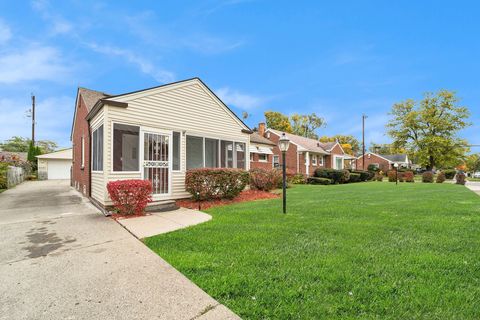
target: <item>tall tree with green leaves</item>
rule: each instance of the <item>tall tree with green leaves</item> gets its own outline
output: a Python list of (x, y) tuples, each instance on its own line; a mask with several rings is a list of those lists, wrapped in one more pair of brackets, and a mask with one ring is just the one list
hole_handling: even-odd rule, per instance
[(324, 119), (316, 115), (315, 113), (303, 115), (295, 113), (290, 117), (292, 129), (292, 133), (301, 136), (314, 139), (318, 139), (318, 136), (315, 131), (319, 128), (325, 127), (326, 123)]
[(289, 120), (289, 117), (279, 112), (272, 111), (268, 111), (264, 113), (267, 127), (270, 128), (281, 131), (289, 133), (292, 133), (292, 128), (291, 124)]
[(480, 172), (480, 154), (470, 154), (472, 155), (468, 155), (465, 160), (466, 169), (470, 172), (474, 173), (475, 172)]
[(356, 138), (352, 135), (342, 135), (336, 134), (338, 135), (330, 136), (323, 136), (319, 138), (319, 141), (324, 142), (333, 142), (337, 141), (339, 142), (346, 153), (351, 155), (355, 155), (360, 151), (361, 147), (360, 148), (360, 143), (357, 138)]
[[(28, 152), (31, 144), (31, 139), (17, 136), (15, 136), (7, 140), (0, 144), (0, 149), (4, 151), (15, 152)], [(50, 153), (56, 150), (58, 146), (56, 142), (49, 140), (40, 140), (35, 143), (39, 148), (41, 153)]]
[(458, 136), (459, 131), (470, 125), (468, 119), (470, 114), (468, 108), (458, 105), (458, 99), (453, 91), (441, 90), (435, 94), (431, 93), (426, 93), (421, 101), (417, 102), (411, 99), (394, 104), (390, 113), (391, 118), (387, 125), (388, 133), (393, 140), (394, 147), (407, 149), (410, 153), (414, 154), (416, 159), (428, 169), (452, 166), (465, 156), (468, 149), (468, 143)]

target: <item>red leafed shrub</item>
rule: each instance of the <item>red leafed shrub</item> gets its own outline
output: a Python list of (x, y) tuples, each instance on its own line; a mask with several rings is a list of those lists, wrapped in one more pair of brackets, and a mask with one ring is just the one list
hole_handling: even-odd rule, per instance
[(422, 174), (422, 182), (427, 183), (433, 183), (434, 179), (434, 175), (433, 172), (429, 171), (427, 171)]
[(152, 201), (151, 192), (152, 194), (152, 186), (150, 181), (146, 180), (120, 180), (107, 183), (107, 189), (112, 200), (114, 207), (118, 210), (119, 214), (125, 215), (142, 214), (148, 203)]
[(465, 185), (466, 183), (466, 175), (463, 173), (460, 172), (455, 175), (456, 180), (456, 184), (458, 184)]
[(267, 191), (277, 188), (277, 186), (281, 184), (283, 180), (282, 176), (282, 172), (280, 170), (272, 169), (267, 170), (267, 169), (256, 168), (250, 170), (250, 185), (252, 189)]
[(446, 180), (446, 176), (444, 172), (439, 172), (437, 175), (436, 179), (436, 183), (442, 183)]
[(397, 178), (397, 174), (395, 170), (389, 170), (387, 173), (389, 183), (390, 182), (395, 182)]
[(185, 181), (186, 191), (190, 193), (195, 200), (229, 199), (236, 198), (249, 182), (249, 173), (246, 171), (238, 169), (216, 168), (201, 168), (199, 169), (192, 169), (187, 171)]
[(413, 183), (414, 181), (414, 173), (411, 171), (407, 171), (403, 173), (403, 176), (405, 180), (405, 182), (408, 182)]

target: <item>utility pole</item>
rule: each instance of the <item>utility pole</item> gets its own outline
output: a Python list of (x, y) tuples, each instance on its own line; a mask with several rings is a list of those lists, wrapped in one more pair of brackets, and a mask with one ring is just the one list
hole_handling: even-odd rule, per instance
[(365, 119), (368, 117), (364, 114), (362, 114), (362, 159), (363, 165), (362, 163), (362, 168), (365, 172), (366, 169), (365, 168)]
[(32, 135), (31, 139), (32, 141), (32, 145), (35, 146), (35, 96), (33, 93), (31, 97), (32, 99), (32, 111), (31, 115), (32, 119)]

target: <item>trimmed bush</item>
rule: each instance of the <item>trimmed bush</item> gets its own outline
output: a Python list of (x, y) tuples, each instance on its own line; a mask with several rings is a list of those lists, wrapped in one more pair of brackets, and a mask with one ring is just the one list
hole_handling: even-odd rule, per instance
[(278, 170), (272, 169), (268, 170), (266, 169), (256, 168), (250, 170), (250, 188), (258, 190), (269, 191), (275, 189), (278, 185), (282, 183), (282, 173)]
[(465, 185), (466, 181), (466, 175), (463, 173), (457, 173), (455, 176), (456, 180), (456, 184)]
[(185, 181), (186, 191), (190, 193), (195, 200), (227, 199), (231, 199), (237, 196), (243, 190), (250, 180), (250, 176), (248, 172), (240, 169), (214, 168), (202, 168), (198, 169), (192, 169), (187, 171)]
[(416, 182), (414, 180), (414, 173), (411, 171), (407, 171), (405, 172), (404, 172), (403, 176), (405, 180), (405, 182), (412, 183)]
[(378, 165), (377, 167), (375, 164), (370, 164), (369, 166), (368, 164), (367, 170), (370, 171), (375, 172), (379, 171)]
[(441, 171), (444, 172), (445, 176), (445, 178), (450, 180), (454, 178), (456, 173), (456, 170), (454, 169), (449, 169)]
[(427, 183), (433, 183), (434, 177), (434, 176), (433, 172), (429, 171), (422, 173), (422, 182)]
[(396, 170), (389, 170), (387, 173), (389, 183), (390, 182), (396, 182), (397, 175), (395, 171)]
[(152, 191), (152, 185), (150, 181), (146, 180), (120, 180), (109, 182), (106, 186), (114, 207), (117, 210), (119, 214), (125, 215), (142, 214), (147, 205), (152, 199), (151, 195)]
[(377, 181), (382, 182), (384, 177), (383, 172), (379, 171), (381, 172), (376, 172), (374, 176), (374, 180)]
[(350, 175), (349, 182), (354, 183), (363, 181), (365, 180), (361, 180), (361, 174), (359, 173), (355, 173), (354, 172), (350, 173)]
[(0, 162), (0, 189), (7, 189), (8, 185), (7, 180), (7, 176), (8, 166), (11, 165), (10, 163), (6, 162)]
[(289, 181), (290, 183), (295, 184), (305, 184), (306, 182), (305, 176), (303, 174), (299, 173), (297, 174), (295, 174)]
[(333, 184), (333, 180), (331, 179), (319, 177), (311, 177), (307, 178), (307, 184), (320, 185), (328, 185)]
[(320, 168), (315, 170), (314, 175), (315, 177), (331, 179), (332, 180), (334, 184), (341, 183), (343, 182), (344, 174), (343, 170), (328, 169), (324, 168)]
[(436, 183), (441, 183), (445, 182), (446, 178), (446, 176), (444, 172), (439, 172), (436, 177)]
[(342, 175), (341, 182), (344, 183), (348, 183), (350, 179), (350, 171), (348, 170), (340, 170), (342, 171)]

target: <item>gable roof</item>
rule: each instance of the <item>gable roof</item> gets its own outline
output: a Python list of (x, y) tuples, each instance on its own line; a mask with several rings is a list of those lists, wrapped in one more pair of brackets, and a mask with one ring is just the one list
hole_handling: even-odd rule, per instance
[(61, 150), (46, 154), (36, 156), (37, 158), (42, 159), (65, 159), (72, 160), (72, 148), (68, 148), (68, 149)]
[(408, 162), (408, 159), (406, 154), (395, 154), (391, 155), (379, 155), (386, 159), (392, 162), (404, 162), (404, 163)]
[[(326, 144), (313, 139), (308, 138), (296, 135), (289, 133), (285, 133), (287, 137), (291, 142), (300, 147), (298, 151), (306, 151), (325, 154), (330, 154), (326, 149)], [(268, 128), (266, 132), (271, 132), (277, 135), (277, 136), (281, 136), (283, 132), (275, 129)]]
[(108, 97), (109, 95), (103, 92), (98, 91), (82, 87), (78, 87), (77, 92), (75, 103), (75, 107), (73, 119), (72, 123), (70, 140), (72, 141), (74, 130), (75, 125), (78, 106), (80, 97), (82, 99), (87, 109), (87, 113), (91, 111), (96, 103), (101, 99)]
[(275, 146), (276, 144), (268, 139), (258, 134), (259, 133), (254, 131), (250, 136), (250, 142), (252, 143), (268, 145)]

